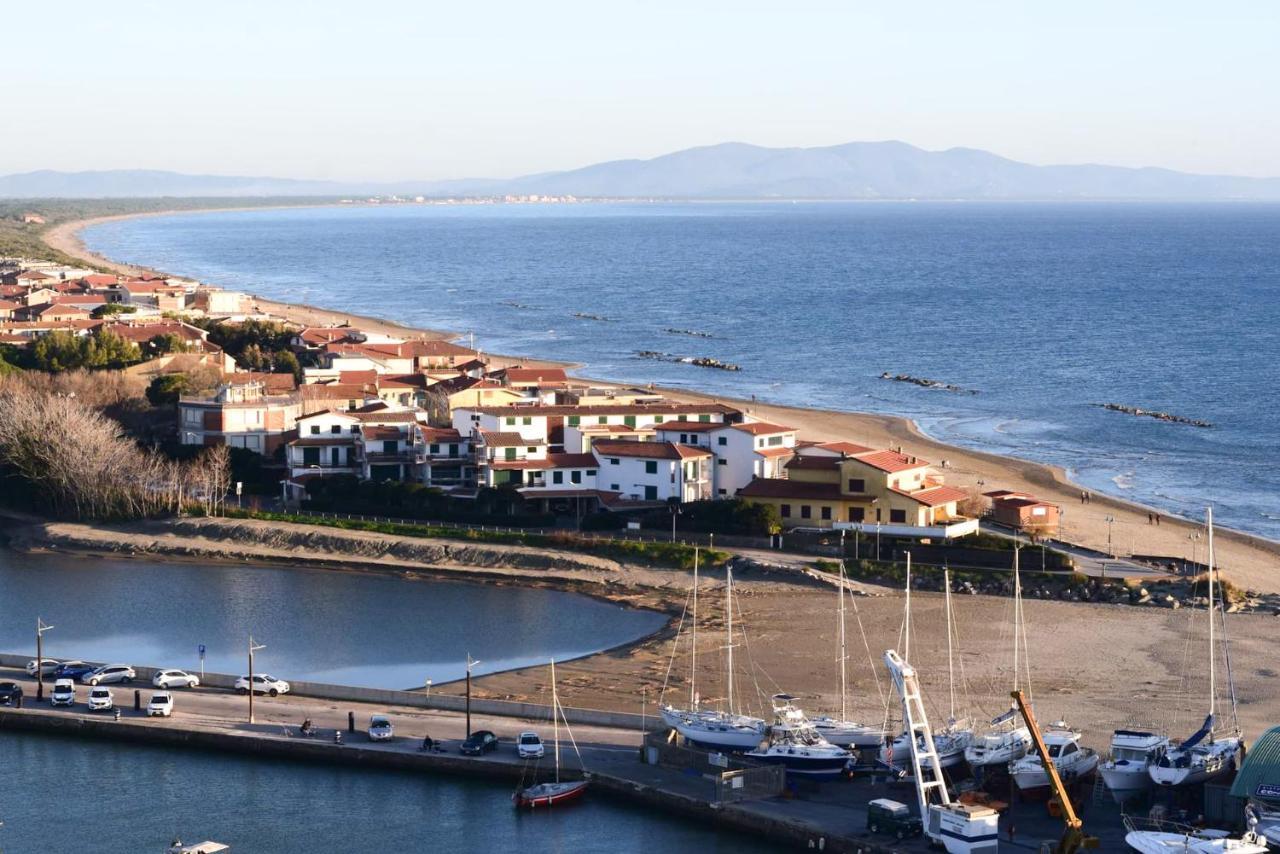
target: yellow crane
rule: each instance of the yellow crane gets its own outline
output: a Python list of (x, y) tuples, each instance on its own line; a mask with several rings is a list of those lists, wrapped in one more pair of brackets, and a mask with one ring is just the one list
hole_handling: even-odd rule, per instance
[(1040, 758), (1051, 785), (1055, 799), (1059, 802), (1065, 825), (1064, 832), (1052, 854), (1073, 854), (1081, 849), (1094, 849), (1099, 847), (1099, 839), (1084, 835), (1082, 821), (1077, 815), (1065, 787), (1049, 754), (1032, 711), (1021, 690), (1015, 690), (1011, 694), (1031, 734), (1034, 747)]

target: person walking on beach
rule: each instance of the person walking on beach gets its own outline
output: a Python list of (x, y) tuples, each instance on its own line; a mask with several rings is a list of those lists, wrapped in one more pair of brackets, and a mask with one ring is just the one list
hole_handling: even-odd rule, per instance
[(1155, 522), (1156, 526), (1160, 526), (1160, 519), (1161, 517), (1157, 514), (1155, 517)]
[(1082, 505), (1086, 503), (1086, 493), (1083, 489), (1080, 492), (1080, 500)]

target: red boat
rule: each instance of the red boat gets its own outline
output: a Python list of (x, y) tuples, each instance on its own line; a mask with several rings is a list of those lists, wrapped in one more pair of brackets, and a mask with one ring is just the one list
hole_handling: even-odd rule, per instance
[(543, 783), (528, 787), (515, 793), (513, 797), (516, 807), (533, 809), (558, 805), (572, 802), (581, 797), (588, 784), (586, 780)]

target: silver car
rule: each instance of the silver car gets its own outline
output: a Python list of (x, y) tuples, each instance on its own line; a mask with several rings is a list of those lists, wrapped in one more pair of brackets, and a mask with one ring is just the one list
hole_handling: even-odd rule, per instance
[(82, 676), (81, 681), (91, 686), (95, 686), (99, 684), (122, 683), (130, 683), (136, 676), (134, 669), (128, 665), (113, 664), (100, 667)]

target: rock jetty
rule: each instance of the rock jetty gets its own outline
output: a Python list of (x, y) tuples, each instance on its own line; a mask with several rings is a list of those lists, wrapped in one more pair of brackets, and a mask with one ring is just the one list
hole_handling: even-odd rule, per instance
[(658, 351), (642, 350), (635, 353), (638, 357), (643, 358), (698, 366), (733, 372), (740, 371), (740, 366), (710, 357), (696, 357), (682, 356)]
[(1166, 422), (1182, 424), (1203, 428), (1210, 428), (1214, 426), (1212, 423), (1162, 411), (1148, 410), (1142, 408), (1115, 403), (1095, 403), (1094, 406), (1135, 416), (1152, 418)]
[(580, 312), (574, 312), (572, 316), (577, 318), (601, 322), (615, 322), (613, 319), (603, 316), (595, 314)]
[(713, 338), (715, 336), (708, 332), (695, 330), (672, 328), (665, 328), (664, 331), (669, 334), (680, 335), (703, 338)]
[(892, 374), (886, 371), (880, 375), (880, 379), (913, 384), (927, 388), (944, 390), (957, 393), (976, 394), (976, 391), (964, 388), (937, 380), (905, 374)]

